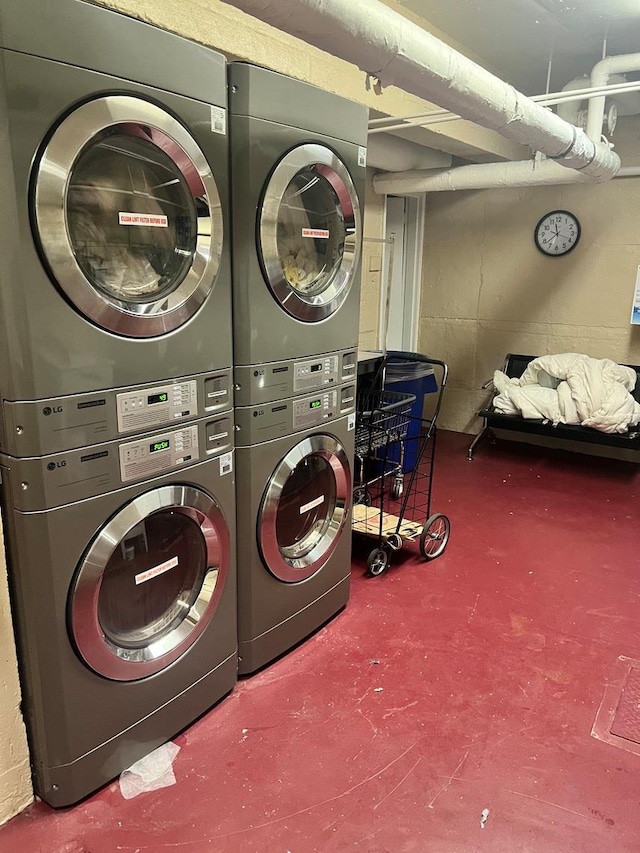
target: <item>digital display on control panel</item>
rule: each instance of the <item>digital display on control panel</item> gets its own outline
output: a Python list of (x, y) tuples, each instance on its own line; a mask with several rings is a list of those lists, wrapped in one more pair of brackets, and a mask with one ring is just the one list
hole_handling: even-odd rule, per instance
[(322, 363), (317, 363), (310, 366), (310, 372), (313, 373), (321, 371), (323, 366)]
[(317, 399), (312, 401), (308, 404), (310, 409), (315, 409), (321, 407), (322, 402), (321, 399)]
[(164, 403), (168, 401), (168, 392), (162, 392), (164, 393), (159, 393), (147, 396), (147, 403), (150, 405), (160, 403)]
[(164, 439), (166, 440), (161, 440), (150, 444), (149, 449), (151, 453), (168, 449), (170, 447), (170, 443), (169, 439)]

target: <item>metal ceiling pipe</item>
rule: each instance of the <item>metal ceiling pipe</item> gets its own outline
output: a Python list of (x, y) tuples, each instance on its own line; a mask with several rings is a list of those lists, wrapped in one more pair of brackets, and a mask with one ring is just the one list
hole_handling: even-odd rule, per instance
[(607, 144), (592, 140), (582, 131), (528, 98), (514, 88), (424, 30), (376, 0), (223, 0), (273, 26), (360, 67), (364, 71), (378, 78), (383, 85), (394, 85), (546, 155), (563, 166), (581, 171), (597, 180), (605, 180), (613, 176), (620, 167), (620, 160)]
[[(622, 74), (632, 71), (640, 71), (640, 53), (634, 54), (623, 54), (607, 57), (596, 64), (593, 68), (591, 74), (591, 87), (606, 85), (613, 74)], [(593, 141), (598, 143), (601, 137), (604, 117), (606, 97), (592, 99), (589, 103), (587, 121), (587, 136)]]

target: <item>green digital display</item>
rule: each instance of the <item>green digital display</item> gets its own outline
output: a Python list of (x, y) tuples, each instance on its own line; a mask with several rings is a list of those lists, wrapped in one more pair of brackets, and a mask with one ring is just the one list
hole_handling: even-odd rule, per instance
[(321, 399), (317, 399), (317, 400), (312, 401), (309, 405), (311, 409), (315, 409), (321, 406)]
[(150, 452), (155, 452), (165, 450), (170, 447), (170, 442), (168, 439), (152, 443), (150, 446)]
[(154, 404), (167, 402), (168, 398), (168, 394), (165, 392), (156, 394), (152, 395), (149, 395), (146, 402), (150, 405)]

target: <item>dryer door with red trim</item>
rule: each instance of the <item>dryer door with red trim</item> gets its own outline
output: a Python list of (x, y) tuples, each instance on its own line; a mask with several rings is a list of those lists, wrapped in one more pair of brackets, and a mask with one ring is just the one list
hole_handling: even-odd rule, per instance
[(266, 567), (278, 580), (293, 583), (307, 579), (321, 569), (333, 552), (343, 531), (351, 500), (351, 470), (345, 450), (338, 440), (330, 435), (318, 434), (305, 438), (292, 448), (279, 463), (269, 480), (263, 496), (258, 517), (257, 535), (261, 556)]
[(279, 161), (265, 189), (259, 220), (259, 248), (264, 275), (274, 297), (289, 314), (303, 322), (318, 322), (335, 313), (347, 298), (357, 272), (362, 240), (360, 210), (356, 190), (346, 166), (334, 152), (322, 145), (306, 144), (292, 149)]
[(53, 279), (70, 303), (94, 324), (119, 335), (137, 338), (156, 337), (180, 326), (196, 313), (213, 287), (221, 259), (223, 224), (219, 193), (210, 165), (187, 129), (165, 110), (140, 98), (114, 95), (88, 101), (66, 116), (54, 130), (34, 168), (33, 179), (33, 220), (39, 246)]
[(77, 569), (70, 593), (68, 607), (71, 638), (79, 655), (90, 668), (106, 678), (121, 681), (135, 680), (157, 673), (176, 660), (190, 648), (212, 620), (223, 592), (230, 565), (230, 535), (224, 515), (214, 499), (205, 492), (192, 486), (172, 485), (155, 488), (142, 494), (121, 508), (95, 536)]

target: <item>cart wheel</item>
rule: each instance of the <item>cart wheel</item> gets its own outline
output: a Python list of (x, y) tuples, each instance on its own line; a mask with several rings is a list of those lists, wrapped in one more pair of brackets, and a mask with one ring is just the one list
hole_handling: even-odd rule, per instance
[(371, 506), (372, 500), (371, 495), (369, 491), (366, 487), (362, 486), (354, 489), (353, 496), (353, 503), (367, 506)]
[(395, 478), (391, 490), (391, 496), (392, 500), (399, 500), (403, 493), (404, 489), (403, 477), (404, 476), (400, 475)]
[(381, 575), (386, 569), (388, 565), (388, 554), (381, 548), (375, 548), (369, 555), (367, 562), (369, 573), (373, 576)]
[(450, 533), (450, 522), (448, 516), (438, 513), (436, 513), (427, 520), (420, 537), (420, 550), (422, 557), (426, 560), (431, 560), (436, 558), (442, 554), (447, 546)]
[(387, 545), (394, 551), (398, 550), (402, 547), (403, 541), (402, 536), (397, 533), (390, 533), (386, 540)]

